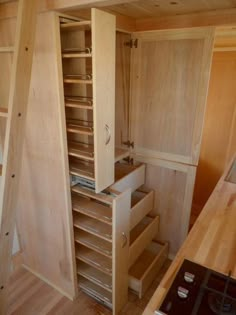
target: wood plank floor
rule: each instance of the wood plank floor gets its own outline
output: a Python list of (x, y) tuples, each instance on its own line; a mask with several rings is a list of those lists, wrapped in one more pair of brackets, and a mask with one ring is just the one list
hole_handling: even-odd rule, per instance
[[(17, 269), (10, 279), (8, 309), (7, 315), (82, 315), (112, 315), (111, 311), (105, 307), (99, 304), (93, 299), (88, 296), (81, 291), (79, 293), (78, 299), (73, 302), (63, 296), (55, 290), (32, 274), (28, 271), (22, 268)], [(170, 265), (170, 261), (167, 261), (163, 267), (159, 274), (150, 287), (143, 298), (139, 299), (134, 293), (129, 292), (129, 301), (120, 314), (125, 315), (141, 315), (144, 309), (154, 292), (164, 274)]]

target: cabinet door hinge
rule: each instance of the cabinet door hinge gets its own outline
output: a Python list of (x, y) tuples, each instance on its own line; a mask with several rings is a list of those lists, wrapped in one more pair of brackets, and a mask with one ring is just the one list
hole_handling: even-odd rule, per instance
[(138, 46), (138, 39), (131, 39), (131, 40), (124, 43), (124, 45), (129, 47), (132, 48), (137, 48)]

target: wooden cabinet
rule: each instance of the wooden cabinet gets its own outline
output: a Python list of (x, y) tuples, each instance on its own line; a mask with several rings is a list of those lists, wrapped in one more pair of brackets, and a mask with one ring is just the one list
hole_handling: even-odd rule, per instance
[(74, 175), (84, 181), (90, 182), (90, 186), (95, 188), (95, 192), (100, 192), (114, 182), (115, 144), (114, 126), (115, 98), (115, 17), (99, 10), (92, 9), (91, 21), (75, 21), (64, 18), (61, 19), (61, 42), (63, 66), (64, 94), (65, 100), (67, 127), (68, 149), (70, 164), (70, 174)]
[[(126, 65), (116, 73), (116, 100), (119, 107), (115, 114), (115, 19), (111, 14), (92, 9), (91, 21), (82, 21), (65, 15), (52, 13), (40, 14), (38, 25), (25, 144), (22, 171), (25, 183), (20, 186), (18, 208), (18, 223), (22, 246), (24, 265), (72, 299), (77, 296), (77, 286), (113, 309), (113, 313), (117, 314), (127, 300), (128, 285), (142, 296), (166, 257), (168, 251), (166, 241), (170, 241), (171, 254), (175, 254), (187, 235), (192, 193), (198, 156), (211, 54), (212, 30), (173, 31), (132, 34), (139, 46), (130, 48), (127, 42), (131, 35), (117, 35), (117, 64)], [(120, 160), (130, 155), (134, 161), (133, 165)], [(115, 121), (119, 131), (124, 130), (122, 134), (118, 132), (116, 137), (114, 133)], [(135, 145), (124, 149), (124, 141)], [(70, 183), (69, 174), (75, 176)], [(155, 241), (161, 239), (161, 245)]]

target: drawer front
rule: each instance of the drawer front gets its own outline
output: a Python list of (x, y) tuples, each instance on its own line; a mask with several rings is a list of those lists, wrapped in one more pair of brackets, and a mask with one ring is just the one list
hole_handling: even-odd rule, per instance
[[(155, 278), (168, 257), (168, 252), (169, 248), (168, 243), (164, 243), (156, 241), (152, 241), (149, 245), (140, 256), (135, 264), (130, 268), (129, 275), (129, 287), (139, 295), (139, 298), (142, 298), (144, 294), (152, 282)], [(146, 264), (143, 264), (145, 260)]]
[(112, 185), (110, 187), (111, 189), (123, 192), (128, 189), (131, 189), (132, 193), (133, 192), (138, 188), (144, 184), (145, 178), (145, 165), (143, 164), (141, 165), (129, 173), (125, 176), (118, 180)]
[[(132, 230), (148, 213), (153, 209), (154, 201), (154, 191), (149, 191), (151, 192), (144, 193), (144, 194), (143, 198), (138, 201), (131, 209), (130, 222), (130, 230)], [(138, 191), (136, 192), (134, 192), (133, 195), (137, 194), (140, 192)]]
[(143, 251), (156, 235), (158, 231), (159, 223), (159, 216), (156, 216), (147, 226), (143, 231), (133, 242), (130, 246), (129, 249), (129, 267), (133, 265), (133, 264)]

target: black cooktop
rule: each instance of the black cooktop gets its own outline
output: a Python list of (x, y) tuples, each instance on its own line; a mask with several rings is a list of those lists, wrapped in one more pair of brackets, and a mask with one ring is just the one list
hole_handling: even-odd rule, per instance
[(187, 260), (184, 261), (176, 276), (174, 281), (165, 298), (159, 310), (154, 313), (160, 315), (166, 314), (167, 315), (225, 315), (236, 315), (236, 281), (230, 277), (230, 270), (228, 276), (219, 273)]

